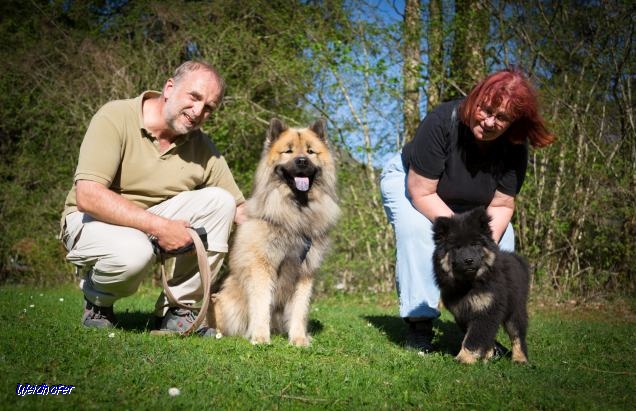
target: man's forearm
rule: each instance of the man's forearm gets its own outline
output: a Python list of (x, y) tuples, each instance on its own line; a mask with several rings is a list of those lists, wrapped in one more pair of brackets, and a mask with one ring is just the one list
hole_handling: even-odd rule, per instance
[(76, 184), (77, 204), (79, 210), (90, 215), (97, 220), (116, 225), (131, 227), (152, 235), (158, 236), (160, 231), (158, 227), (164, 219), (147, 211), (100, 184), (92, 181), (84, 180), (79, 180)]

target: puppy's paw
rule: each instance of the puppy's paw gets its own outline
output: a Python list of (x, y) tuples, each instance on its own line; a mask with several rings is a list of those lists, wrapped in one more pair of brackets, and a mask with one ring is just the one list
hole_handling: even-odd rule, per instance
[(513, 362), (519, 364), (528, 364), (528, 360), (526, 356), (523, 352), (513, 352), (512, 359)]
[(480, 356), (478, 352), (474, 352), (469, 350), (464, 347), (462, 347), (455, 359), (461, 363), (466, 364), (473, 364), (477, 362), (480, 357)]
[(527, 356), (522, 347), (521, 339), (517, 338), (512, 341), (512, 362), (519, 364), (527, 364), (528, 360)]

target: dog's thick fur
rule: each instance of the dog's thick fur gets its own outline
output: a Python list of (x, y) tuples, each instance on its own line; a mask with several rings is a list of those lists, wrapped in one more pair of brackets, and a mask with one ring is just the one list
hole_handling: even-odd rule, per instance
[(463, 363), (474, 363), (481, 358), (485, 362), (493, 356), (495, 339), (499, 326), (503, 325), (512, 342), (512, 360), (519, 363), (528, 363), (526, 336), (528, 324), (527, 303), (529, 288), (529, 269), (523, 258), (514, 253), (501, 251), (492, 238), (490, 219), (484, 208), (480, 207), (468, 212), (448, 217), (438, 217), (433, 226), (433, 234), (435, 249), (433, 258), (435, 278), (440, 289), (443, 304), (453, 315), (457, 324), (465, 334), (460, 352), (455, 359)]
[(242, 335), (255, 344), (269, 344), (271, 332), (287, 333), (290, 344), (297, 346), (309, 346), (310, 340), (307, 329), (309, 307), (313, 284), (313, 276), (329, 246), (328, 232), (335, 224), (339, 215), (339, 208), (337, 204), (335, 163), (327, 142), (324, 123), (321, 119), (308, 128), (290, 128), (277, 119), (271, 120), (261, 160), (256, 172), (252, 196), (247, 202), (247, 220), (238, 226), (229, 256), (229, 274), (214, 298), (214, 314), (217, 331), (225, 335)]

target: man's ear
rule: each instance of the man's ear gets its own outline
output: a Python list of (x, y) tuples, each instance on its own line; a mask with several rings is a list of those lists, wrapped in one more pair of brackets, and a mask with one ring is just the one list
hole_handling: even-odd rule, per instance
[(162, 93), (162, 97), (165, 99), (169, 98), (174, 88), (174, 80), (170, 77), (166, 82), (163, 89)]

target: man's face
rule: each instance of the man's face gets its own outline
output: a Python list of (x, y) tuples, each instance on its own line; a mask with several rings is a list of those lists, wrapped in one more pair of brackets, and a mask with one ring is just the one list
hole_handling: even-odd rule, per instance
[(169, 127), (178, 135), (185, 134), (201, 127), (212, 111), (216, 108), (219, 97), (220, 89), (217, 79), (208, 70), (201, 69), (187, 73), (175, 82), (174, 79), (169, 79), (164, 87), (163, 96), (166, 100), (163, 110), (165, 120)]

